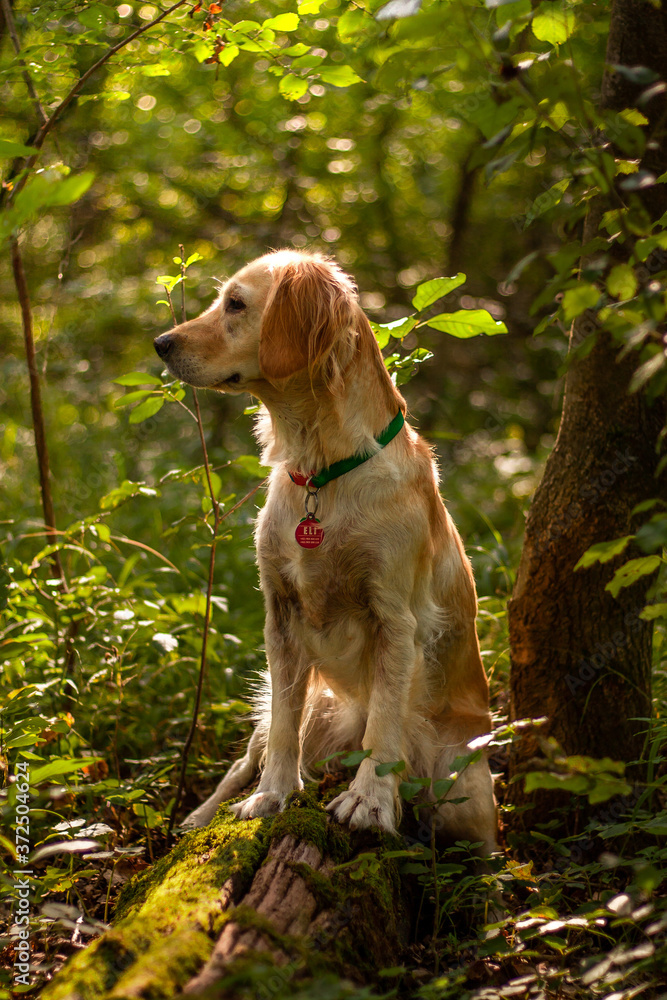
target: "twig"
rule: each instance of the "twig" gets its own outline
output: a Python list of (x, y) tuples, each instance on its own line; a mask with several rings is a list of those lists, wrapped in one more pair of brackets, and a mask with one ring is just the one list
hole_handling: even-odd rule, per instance
[(167, 836), (170, 841), (175, 819), (182, 795), (189, 752), (195, 735), (205, 673), (206, 657), (206, 651), (209, 629), (214, 564), (218, 530), (220, 523), (241, 506), (266, 484), (268, 476), (256, 486), (223, 515), (219, 515), (219, 508), (211, 492), (211, 498), (214, 505), (214, 511), (218, 512), (213, 529), (214, 533), (210, 551), (208, 581), (204, 628), (202, 636), (202, 650), (198, 683), (190, 729), (182, 753), (179, 781), (170, 818)]
[[(50, 544), (57, 544), (58, 540), (50, 482), (50, 468), (43, 413), (39, 377), (36, 362), (31, 304), (19, 245), (17, 237), (12, 237), (11, 243), (13, 274), (22, 315), (22, 322), (29, 380), (32, 416), (38, 465), (42, 505), (47, 536)], [(56, 577), (65, 585), (65, 578), (57, 549), (51, 556)]]
[[(36, 161), (46, 138), (57, 122), (63, 112), (76, 97), (88, 79), (121, 49), (163, 20), (177, 9), (185, 4), (189, 0), (179, 0), (151, 21), (137, 29), (127, 37), (112, 47), (80, 77), (68, 93), (32, 138), (29, 143), (37, 152), (26, 159), (23, 173), (10, 193), (10, 201), (22, 189), (28, 179), (29, 173)], [(18, 174), (20, 159), (13, 166), (10, 174), (10, 178)], [(3, 0), (3, 11), (5, 1)]]
[(186, 272), (185, 259), (185, 252), (184, 245), (179, 244), (180, 257), (181, 263), (180, 262), (181, 282), (181, 322), (186, 323), (185, 287), (185, 276)]
[(170, 291), (167, 285), (163, 285), (164, 290), (167, 297), (168, 304), (174, 326), (178, 325), (171, 295)]
[(43, 109), (34, 85), (33, 81), (28, 72), (24, 61), (21, 55), (21, 50), (20, 43), (16, 29), (12, 11), (9, 0), (0, 0), (0, 5), (2, 8), (8, 30), (19, 64), (22, 68), (22, 75), (27, 88), (36, 110), (38, 118), (42, 126), (48, 121), (47, 116)]
[(437, 977), (439, 973), (439, 961), (440, 957), (437, 948), (437, 942), (439, 929), (440, 915), (439, 886), (436, 859), (435, 816), (434, 810), (431, 816), (431, 839), (430, 843), (431, 855), (431, 863), (434, 892), (434, 916), (433, 935), (431, 944), (434, 958), (434, 975)]
[[(170, 817), (167, 835), (168, 842), (171, 841), (174, 823), (183, 793), (188, 757), (195, 736), (206, 669), (206, 660), (208, 639), (210, 628), (212, 593), (214, 578), (215, 558), (219, 527), (221, 522), (253, 495), (266, 481), (264, 480), (222, 516), (212, 483), (209, 459), (196, 389), (193, 386), (193, 396), (196, 416), (203, 456), (206, 479), (214, 517), (209, 561), (205, 611), (203, 628), (200, 667), (190, 728), (182, 752), (178, 785)], [(183, 245), (179, 245), (181, 264), (181, 321), (186, 322), (185, 291), (185, 251)], [(172, 300), (167, 289), (165, 288), (175, 325), (176, 321)]]

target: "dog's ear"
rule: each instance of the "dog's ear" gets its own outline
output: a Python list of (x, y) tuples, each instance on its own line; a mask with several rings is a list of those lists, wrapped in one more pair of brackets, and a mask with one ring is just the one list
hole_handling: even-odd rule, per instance
[(325, 260), (306, 259), (292, 262), (277, 268), (262, 319), (259, 355), (259, 363), (262, 374), (270, 380), (280, 380), (307, 369), (311, 375), (331, 358), (333, 372), (339, 368), (339, 362), (334, 362), (333, 355), (337, 344), (344, 342), (355, 321), (356, 291), (353, 282), (336, 265)]

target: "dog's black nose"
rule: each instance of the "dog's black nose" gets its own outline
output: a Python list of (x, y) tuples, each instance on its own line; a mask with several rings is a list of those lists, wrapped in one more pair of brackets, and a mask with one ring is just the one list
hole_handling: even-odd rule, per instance
[(170, 353), (174, 345), (174, 341), (171, 334), (167, 333), (161, 335), (154, 339), (154, 347), (161, 359), (166, 359)]

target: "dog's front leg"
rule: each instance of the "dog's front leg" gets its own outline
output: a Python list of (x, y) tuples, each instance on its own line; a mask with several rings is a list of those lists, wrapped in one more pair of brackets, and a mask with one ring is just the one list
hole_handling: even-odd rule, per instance
[(238, 817), (244, 819), (271, 815), (281, 810), (289, 793), (304, 786), (300, 776), (300, 729), (310, 672), (307, 662), (284, 623), (278, 628), (274, 614), (268, 614), (265, 637), (272, 689), (271, 694), (271, 719), (268, 738), (265, 766), (256, 792), (231, 808)]
[(399, 781), (394, 773), (379, 777), (376, 773), (377, 764), (401, 761), (404, 755), (406, 718), (408, 714), (411, 684), (418, 661), (422, 654), (415, 644), (416, 621), (406, 608), (391, 624), (385, 623), (378, 626), (374, 654), (372, 686), (368, 707), (367, 723), (362, 743), (363, 749), (372, 751), (371, 756), (362, 761), (348, 790), (336, 797), (327, 807), (340, 823), (348, 823), (352, 829), (377, 826), (391, 833), (396, 833), (396, 821), (400, 811), (397, 789)]

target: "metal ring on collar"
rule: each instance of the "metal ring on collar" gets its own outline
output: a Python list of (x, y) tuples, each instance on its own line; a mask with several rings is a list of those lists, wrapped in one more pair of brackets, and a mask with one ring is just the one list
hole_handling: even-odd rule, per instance
[[(308, 516), (314, 516), (317, 512), (319, 504), (318, 490), (311, 490), (309, 489), (306, 496), (305, 505), (305, 511)], [(311, 498), (314, 498), (314, 508), (311, 512), (310, 507), (310, 502)]]

